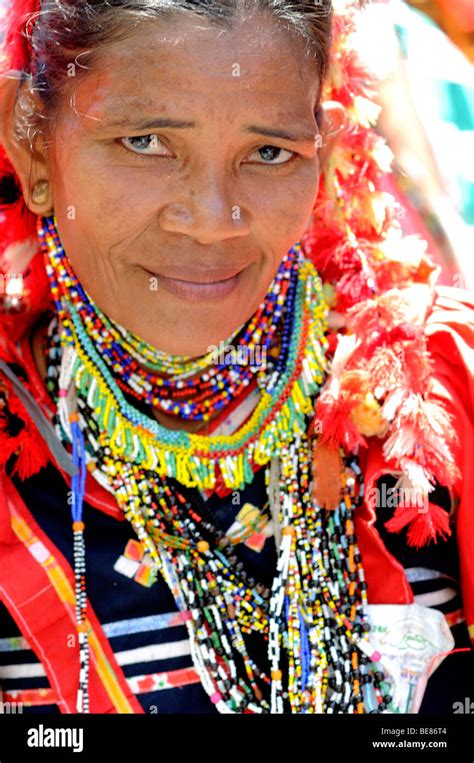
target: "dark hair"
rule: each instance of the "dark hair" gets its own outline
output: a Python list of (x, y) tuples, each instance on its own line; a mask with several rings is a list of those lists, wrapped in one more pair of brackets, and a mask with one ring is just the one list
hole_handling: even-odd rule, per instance
[[(70, 70), (73, 65), (75, 79), (92, 67), (95, 54), (104, 44), (126, 38), (132, 28), (148, 19), (167, 20), (179, 14), (191, 14), (221, 28), (230, 28), (236, 19), (260, 13), (275, 19), (287, 29), (298, 34), (308, 42), (307, 51), (313, 54), (322, 82), (327, 72), (331, 39), (332, 0), (43, 0), (40, 11), (31, 18), (26, 29), (32, 53), (28, 74), (32, 77), (33, 88), (40, 96), (44, 106), (44, 115), (51, 116), (60, 103), (65, 88), (71, 84)], [(19, 134), (25, 134), (25, 128), (31, 128), (39, 115), (28, 113), (28, 107), (19, 103), (17, 127)]]

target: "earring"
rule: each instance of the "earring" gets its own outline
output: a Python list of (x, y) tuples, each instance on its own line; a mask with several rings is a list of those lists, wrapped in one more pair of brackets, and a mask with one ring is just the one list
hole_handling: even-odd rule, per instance
[(31, 194), (31, 199), (34, 203), (39, 205), (43, 204), (47, 201), (49, 194), (49, 182), (46, 180), (40, 180), (33, 186)]

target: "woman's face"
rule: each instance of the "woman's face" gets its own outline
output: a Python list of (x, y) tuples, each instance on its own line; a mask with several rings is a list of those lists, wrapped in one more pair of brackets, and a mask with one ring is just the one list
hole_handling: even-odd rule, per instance
[(227, 31), (201, 25), (195, 20), (180, 18), (173, 22), (141, 24), (128, 38), (105, 47), (97, 64), (82, 78), (71, 82), (71, 99), (64, 102), (52, 133), (47, 155), (55, 212), (63, 245), (83, 286), (106, 314), (154, 346), (169, 353), (197, 356), (227, 337), (253, 314), (265, 295), (286, 251), (301, 238), (317, 195), (320, 139), (316, 115), (319, 82), (314, 61), (304, 58), (304, 42), (265, 19), (249, 21)]

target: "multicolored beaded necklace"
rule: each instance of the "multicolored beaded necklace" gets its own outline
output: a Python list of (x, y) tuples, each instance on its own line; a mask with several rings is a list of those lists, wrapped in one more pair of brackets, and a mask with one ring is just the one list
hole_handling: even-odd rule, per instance
[[(277, 363), (255, 370), (261, 397), (250, 419), (232, 435), (206, 437), (166, 429), (127, 402), (117, 378), (132, 357), (139, 365), (133, 368), (141, 401), (151, 402), (158, 393), (142, 386), (141, 368), (155, 351), (104, 318), (80, 286), (63, 250), (52, 218), (40, 218), (38, 230), (57, 311), (59, 352), (52, 353), (59, 365), (57, 399), (59, 437), (71, 445), (78, 473), (73, 485), (73, 496), (78, 629), (82, 637), (78, 710), (88, 712), (87, 671), (87, 623), (82, 508), (85, 467), (113, 494), (173, 594), (178, 608), (186, 614), (193, 661), (206, 691), (219, 712), (284, 713), (382, 712), (392, 708), (385, 675), (378, 664), (382, 656), (370, 645), (364, 574), (354, 532), (353, 513), (363, 494), (362, 480), (356, 457), (344, 457), (341, 475), (342, 501), (334, 511), (328, 512), (315, 505), (311, 489), (311, 444), (306, 431), (314, 413), (313, 400), (325, 378), (326, 311), (318, 275), (297, 244), (286, 256), (263, 304), (241, 332), (246, 342), (257, 344), (268, 333), (286, 343)], [(265, 466), (265, 482), (274, 524), (278, 563), (271, 590), (248, 575), (231, 550), (225, 534), (217, 530), (209, 513), (192, 505), (182, 488), (214, 489), (218, 471), (227, 486), (239, 491), (252, 480), (257, 467)], [(257, 635), (267, 644), (268, 668), (255, 664), (248, 639)], [(180, 376), (190, 370), (175, 360), (165, 366)], [(150, 375), (146, 381), (153, 385), (157, 377)], [(287, 295), (276, 309), (282, 291)]]
[[(115, 374), (120, 388), (150, 406), (186, 419), (207, 421), (214, 412), (223, 408), (248, 386), (257, 369), (250, 363), (240, 362), (245, 358), (267, 358), (277, 333), (282, 333), (279, 337), (279, 352), (275, 372), (284, 365), (288, 348), (288, 337), (291, 326), (292, 307), (296, 296), (299, 245), (286, 254), (265, 300), (249, 322), (238, 330), (223, 345), (221, 362), (213, 363), (211, 352), (201, 358), (175, 357), (150, 349), (142, 340), (128, 332), (106, 316), (91, 301), (74, 274), (67, 258), (63, 257), (57, 263), (59, 282), (69, 290), (69, 298), (77, 312), (77, 316), (87, 332), (93, 339), (98, 352), (110, 371)], [(224, 351), (230, 345), (239, 362), (227, 362)], [(49, 225), (49, 232), (59, 245), (54, 227)], [(285, 305), (285, 321), (279, 322)], [(270, 366), (274, 362), (270, 355)], [(146, 370), (141, 364), (146, 363)]]

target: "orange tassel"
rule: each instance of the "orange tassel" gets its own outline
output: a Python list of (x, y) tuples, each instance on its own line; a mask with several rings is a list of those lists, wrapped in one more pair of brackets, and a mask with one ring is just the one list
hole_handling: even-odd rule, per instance
[(341, 500), (341, 478), (342, 462), (340, 448), (332, 448), (316, 440), (313, 447), (313, 458), (312, 462), (313, 480), (313, 486), (312, 495), (313, 499), (319, 507), (332, 510), (337, 508)]

